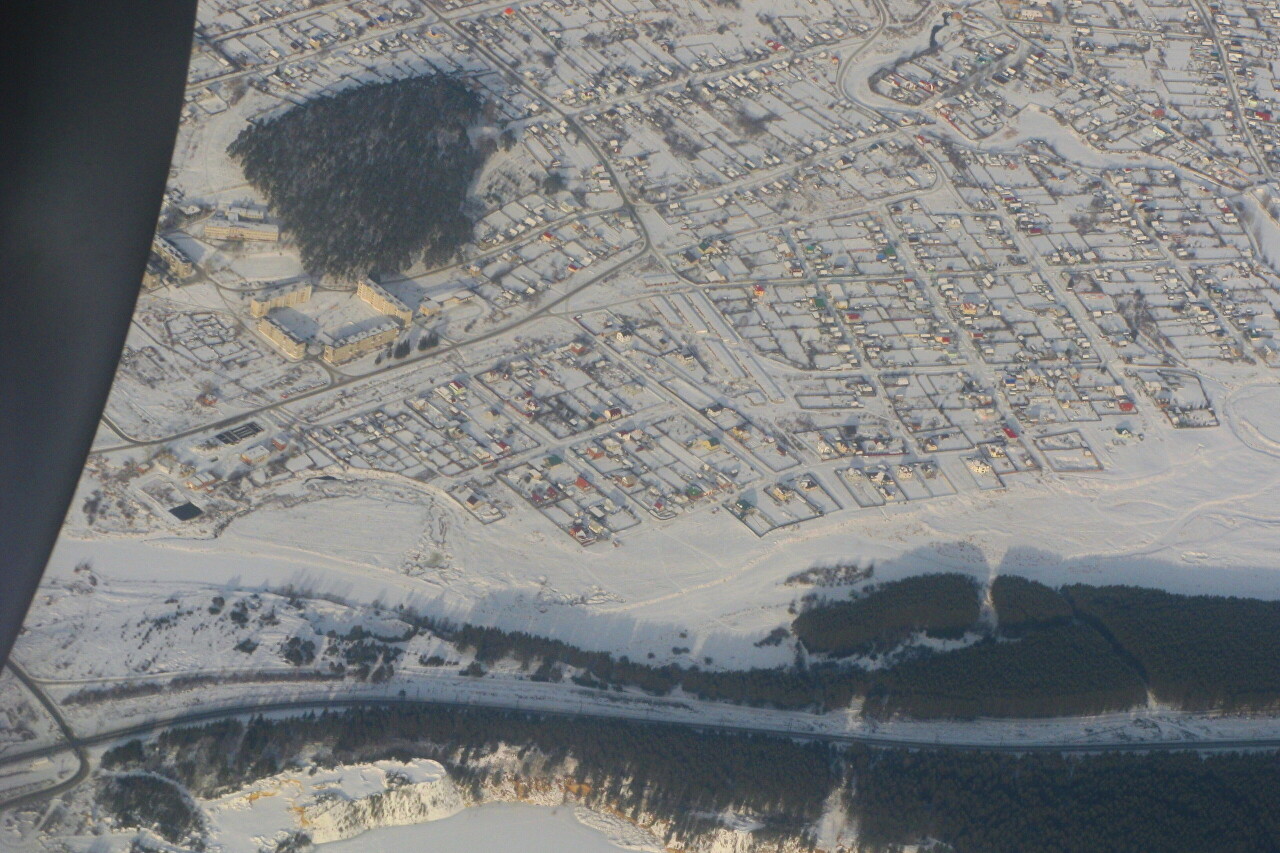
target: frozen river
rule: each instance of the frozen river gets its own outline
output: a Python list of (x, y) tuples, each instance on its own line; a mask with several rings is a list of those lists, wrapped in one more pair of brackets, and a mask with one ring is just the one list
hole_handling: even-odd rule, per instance
[(317, 849), (326, 853), (451, 853), (616, 853), (629, 848), (614, 845), (605, 834), (582, 824), (575, 818), (573, 807), (551, 808), (517, 804), (499, 803), (466, 809), (450, 818), (415, 825), (378, 828), (347, 840), (320, 845)]

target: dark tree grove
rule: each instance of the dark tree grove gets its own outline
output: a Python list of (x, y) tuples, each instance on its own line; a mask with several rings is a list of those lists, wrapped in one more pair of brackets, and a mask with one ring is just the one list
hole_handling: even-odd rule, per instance
[(1203, 757), (1190, 753), (1100, 755), (1068, 758), (1060, 755), (853, 750), (849, 754), (850, 776), (858, 783), (852, 801), (865, 851), (883, 851), (936, 838), (956, 853), (1094, 853), (1101, 850), (1110, 853), (1275, 853), (1280, 847), (1280, 762), (1274, 752)]
[(1098, 587), (1075, 585), (1064, 587), (1063, 592), (1081, 618), (1091, 621), (1140, 667), (1158, 699), (1189, 710), (1221, 709), (1250, 711), (1273, 710), (1280, 706), (1280, 602), (1221, 596), (1184, 596), (1153, 589), (1125, 586)]
[(111, 776), (103, 781), (97, 793), (98, 800), (121, 826), (151, 829), (169, 842), (176, 844), (201, 830), (203, 823), (199, 812), (176, 785), (167, 779), (145, 774)]
[[(1280, 760), (1274, 752), (1216, 755), (1139, 753), (1075, 756), (957, 751), (917, 751), (805, 744), (785, 738), (701, 731), (675, 726), (586, 718), (567, 719), (483, 709), (447, 710), (424, 705), (362, 709), (285, 719), (233, 720), (165, 731), (148, 743), (130, 741), (103, 754), (103, 768), (132, 773), (148, 771), (176, 780), (200, 796), (211, 796), (289, 767), (428, 756), (444, 763), (457, 783), (477, 794), (482, 784), (505, 772), (527, 781), (569, 773), (586, 803), (635, 816), (642, 812), (673, 822), (668, 842), (693, 837), (710, 826), (702, 814), (729, 809), (758, 816), (767, 823), (761, 834), (801, 838), (834, 792), (841, 790), (864, 853), (892, 853), (914, 843), (956, 853), (1149, 853), (1276, 853), (1280, 846)], [(520, 756), (519, 763), (500, 770), (479, 760), (504, 747)], [(154, 817), (130, 811), (141, 825)], [(131, 792), (123, 800), (145, 809)]]
[(863, 708), (867, 716), (904, 715), (919, 718), (953, 717), (1039, 717), (1065, 715), (1087, 715), (1127, 709), (1146, 701), (1146, 689), (1140, 676), (1115, 655), (1106, 640), (1094, 629), (1084, 624), (1055, 625), (1014, 641), (994, 637), (956, 651), (910, 659), (877, 675)]
[[(866, 696), (865, 713), (880, 716), (898, 713), (917, 717), (1038, 716), (1091, 714), (1143, 705), (1149, 690), (1159, 700), (1186, 710), (1271, 711), (1280, 706), (1280, 602), (1217, 596), (1187, 596), (1139, 587), (1070, 585), (1059, 590), (1018, 576), (999, 576), (991, 586), (999, 627), (978, 644), (952, 652), (907, 656), (872, 674), (848, 666), (857, 695)], [(908, 627), (949, 626), (952, 631), (968, 619), (955, 575), (925, 575), (906, 588), (890, 583), (850, 602), (823, 603), (797, 617), (792, 628), (809, 649), (835, 656), (883, 649), (901, 639)]]
[(998, 615), (1000, 631), (1007, 635), (1019, 635), (1028, 631), (1069, 621), (1073, 616), (1070, 604), (1058, 592), (1043, 584), (1016, 575), (1001, 575), (994, 580), (991, 587), (991, 598)]
[(841, 656), (889, 650), (918, 630), (935, 637), (957, 637), (976, 625), (980, 612), (979, 590), (975, 581), (967, 575), (948, 573), (915, 576), (881, 585), (872, 592), (852, 600), (820, 606), (800, 614), (792, 624), (793, 631), (811, 652)]
[(431, 263), (447, 258), (470, 238), (473, 223), (463, 210), (468, 188), (484, 158), (467, 133), (482, 112), (482, 101), (458, 80), (441, 74), (364, 85), (309, 101), (271, 119), (245, 127), (227, 150), (241, 166), (247, 180), (267, 197), (271, 209), (298, 244), (305, 267), (312, 273), (355, 279), (372, 271), (396, 272), (423, 256)]

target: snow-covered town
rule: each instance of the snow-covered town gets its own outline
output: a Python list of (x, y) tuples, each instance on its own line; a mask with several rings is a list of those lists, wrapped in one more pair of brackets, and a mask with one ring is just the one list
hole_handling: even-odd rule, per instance
[[(1013, 504), (1049, 483), (1104, 493), (1163, 470), (1178, 478), (1186, 449), (1242, 441), (1254, 452), (1273, 453), (1280, 435), (1266, 417), (1278, 354), (1280, 278), (1270, 265), (1280, 230), (1272, 197), (1267, 74), (1269, 13), (1250, 7), (1203, 17), (1194, 7), (1034, 2), (935, 4), (803, 3), (748, 10), (729, 5), (456, 4), (362, 3), (202, 5), (184, 117), (148, 280), (68, 535), (206, 538), (324, 478), (389, 478), (424, 498), (451, 497), (472, 535), (498, 540), (559, 533), (601, 567), (631, 565), (649, 542), (723, 534), (725, 550), (754, 549), (749, 537), (803, 539), (904, 521), (925, 505)], [(481, 215), (460, 260), (374, 280), (307, 276), (289, 239), (222, 149), (243, 125), (310, 98), (368, 81), (436, 71), (464, 75), (492, 106), (491, 126), (506, 128), (471, 195)], [(731, 532), (710, 519), (724, 513), (746, 529)]]
[[(723, 670), (789, 666), (805, 653), (785, 628), (808, 601), (928, 571), (960, 572), (984, 584), (1008, 572), (1046, 583), (1132, 584), (1181, 593), (1280, 598), (1280, 89), (1280, 4), (1275, 0), (680, 0), (252, 0), (202, 0), (168, 190), (133, 325), (71, 513), (13, 658), (82, 736), (263, 695), (309, 701), (371, 694), (553, 710), (595, 706), (631, 719), (703, 719), (780, 731), (996, 744), (1280, 737), (1280, 718), (1189, 714), (1161, 704), (1089, 719), (915, 722), (725, 706), (699, 699), (546, 684), (510, 661), (497, 666), (404, 615), (517, 631), (651, 664)], [(475, 230), (457, 257), (352, 279), (308, 273), (292, 236), (226, 151), (243, 128), (325, 94), (426, 73), (457, 77), (486, 104), (476, 135), (491, 151), (468, 195)], [(211, 850), (250, 850), (288, 822), (275, 778), (205, 803), (227, 828)], [(416, 821), (473, 805), (432, 764), (380, 763), (306, 781), (363, 792), (371, 778), (406, 773)], [(48, 710), (5, 675), (0, 758), (62, 738)], [(2, 768), (0, 791), (17, 796), (74, 776), (72, 753), (51, 751), (30, 766)], [(9, 818), (0, 849), (38, 836), (38, 826)], [(355, 834), (315, 818), (328, 841)], [(265, 808), (279, 827), (244, 829)]]

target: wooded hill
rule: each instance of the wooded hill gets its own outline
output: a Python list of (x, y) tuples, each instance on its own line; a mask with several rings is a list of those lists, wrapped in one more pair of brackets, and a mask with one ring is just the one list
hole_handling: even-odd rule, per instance
[(310, 273), (355, 279), (371, 272), (397, 272), (423, 256), (431, 263), (446, 259), (471, 237), (473, 223), (464, 209), (468, 187), (485, 158), (467, 134), (483, 109), (480, 99), (456, 79), (440, 74), (359, 86), (305, 102), (276, 117), (247, 126), (227, 149), (241, 167), (248, 182), (267, 197), (271, 211), (298, 244), (304, 266)]

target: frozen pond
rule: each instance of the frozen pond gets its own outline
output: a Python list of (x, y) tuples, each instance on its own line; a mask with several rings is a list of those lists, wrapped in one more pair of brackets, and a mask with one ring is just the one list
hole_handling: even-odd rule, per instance
[(347, 840), (321, 845), (316, 849), (329, 853), (456, 853), (616, 853), (621, 850), (634, 849), (614, 845), (605, 834), (582, 824), (575, 818), (573, 806), (552, 808), (506, 803), (498, 803), (466, 809), (450, 818), (415, 825), (378, 828)]

